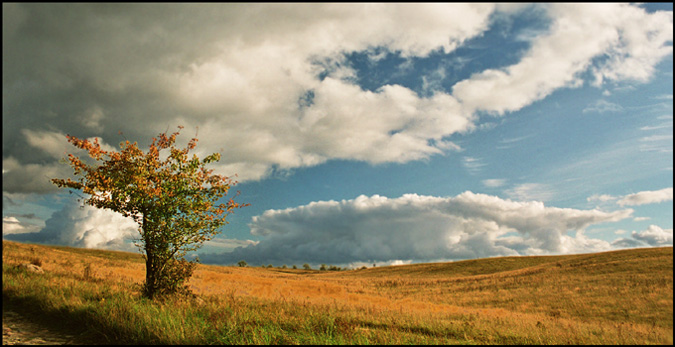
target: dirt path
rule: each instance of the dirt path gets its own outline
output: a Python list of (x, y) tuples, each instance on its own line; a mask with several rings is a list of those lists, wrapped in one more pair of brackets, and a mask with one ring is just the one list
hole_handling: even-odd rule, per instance
[(52, 328), (36, 322), (21, 314), (9, 309), (3, 307), (3, 314), (2, 318), (3, 326), (3, 332), (2, 345), (76, 345), (93, 344), (89, 341), (85, 341), (77, 336), (68, 333), (59, 329)]

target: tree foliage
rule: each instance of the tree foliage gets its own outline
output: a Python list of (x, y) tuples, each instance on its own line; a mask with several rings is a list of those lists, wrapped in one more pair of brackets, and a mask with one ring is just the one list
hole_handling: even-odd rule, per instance
[(215, 174), (206, 165), (220, 160), (220, 153), (214, 153), (201, 160), (194, 154), (190, 157), (189, 152), (196, 147), (197, 139), (193, 137), (183, 150), (174, 145), (182, 127), (170, 135), (162, 133), (153, 139), (147, 152), (143, 152), (135, 143), (121, 142), (119, 152), (102, 150), (97, 138), (92, 141), (67, 135), (68, 141), (76, 147), (85, 150), (96, 163), (91, 165), (73, 154), (68, 154), (68, 161), (78, 179), (51, 179), (58, 186), (81, 190), (89, 196), (84, 203), (100, 208), (110, 209), (135, 220), (139, 226), (140, 237), (135, 244), (143, 251), (146, 262), (146, 281), (143, 288), (144, 294), (151, 298), (159, 294), (172, 293), (186, 290), (185, 283), (192, 274), (195, 264), (184, 259), (187, 253), (195, 250), (218, 233), (220, 227), (227, 223), (226, 216), (236, 208), (249, 205), (236, 203), (231, 199), (224, 203), (217, 203), (236, 182), (225, 176)]

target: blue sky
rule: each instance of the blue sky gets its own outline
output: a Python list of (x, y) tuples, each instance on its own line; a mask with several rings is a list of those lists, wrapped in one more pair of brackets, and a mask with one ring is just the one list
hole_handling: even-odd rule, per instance
[(673, 117), (672, 4), (520, 4), (516, 5), (400, 4), (175, 4), (153, 5), (121, 4), (3, 4), (3, 239), (97, 248), (135, 250), (130, 241), (136, 233), (133, 223), (111, 212), (79, 207), (73, 196), (50, 185), (49, 177), (68, 177), (70, 169), (59, 160), (72, 151), (64, 134), (98, 139), (111, 148), (126, 138), (146, 147), (153, 135), (183, 125), (183, 141), (197, 133), (199, 155), (221, 152), (223, 160), (213, 167), (221, 174), (238, 175), (238, 201), (252, 204), (228, 217), (230, 223), (198, 252), (203, 263), (232, 264), (242, 259), (252, 264), (331, 264), (352, 266), (453, 260), (493, 256), (581, 253), (627, 248), (672, 245)]

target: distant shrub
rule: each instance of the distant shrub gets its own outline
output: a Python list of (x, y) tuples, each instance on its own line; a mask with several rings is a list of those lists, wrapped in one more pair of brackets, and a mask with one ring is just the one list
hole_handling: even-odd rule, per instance
[(34, 257), (30, 259), (30, 263), (37, 266), (41, 267), (43, 263), (41, 258), (36, 257)]
[(95, 277), (95, 271), (91, 263), (84, 268), (83, 272), (83, 276), (85, 280), (94, 279)]

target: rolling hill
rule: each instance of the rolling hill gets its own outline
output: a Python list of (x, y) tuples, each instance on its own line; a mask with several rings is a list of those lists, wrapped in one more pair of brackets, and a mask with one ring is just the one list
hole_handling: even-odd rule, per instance
[[(3, 303), (47, 318), (65, 320), (107, 343), (220, 344), (603, 344), (673, 344), (673, 247), (632, 249), (591, 254), (489, 258), (445, 263), (414, 264), (343, 271), (329, 271), (199, 265), (189, 283), (197, 299), (168, 299), (162, 302), (152, 302), (140, 297), (139, 286), (144, 278), (144, 263), (140, 254), (27, 244), (3, 241)], [(31, 273), (16, 266), (28, 262), (41, 265), (44, 274)]]

